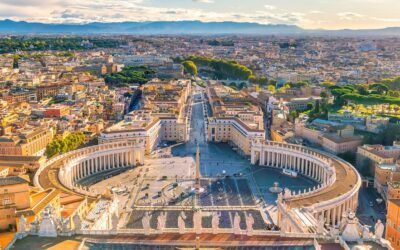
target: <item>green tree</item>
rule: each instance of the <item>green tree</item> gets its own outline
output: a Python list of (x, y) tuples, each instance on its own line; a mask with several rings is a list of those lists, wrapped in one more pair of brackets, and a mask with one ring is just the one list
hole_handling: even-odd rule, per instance
[(364, 95), (368, 95), (369, 93), (368, 88), (367, 86), (363, 84), (358, 84), (360, 85), (356, 85), (356, 88), (359, 94)]
[(387, 85), (380, 83), (375, 83), (370, 86), (370, 89), (375, 91), (379, 94), (384, 95), (389, 91), (389, 87)]
[(55, 155), (62, 154), (76, 149), (82, 144), (85, 142), (85, 135), (81, 132), (77, 132), (69, 135), (63, 139), (58, 139), (54, 140), (51, 142), (46, 146), (45, 155), (50, 158), (51, 157)]
[(324, 99), (328, 98), (328, 95), (326, 91), (322, 91), (320, 94), (320, 97)]
[(276, 91), (276, 89), (274, 85), (268, 85), (267, 88), (268, 91), (272, 93), (275, 93)]
[(326, 88), (328, 88), (336, 85), (334, 84), (336, 83), (331, 82), (331, 81), (326, 80), (322, 82), (321, 85), (322, 86)]
[(187, 60), (182, 63), (182, 64), (184, 68), (185, 73), (189, 74), (193, 76), (197, 76), (198, 74), (198, 70), (196, 65), (193, 61)]
[(294, 85), (297, 87), (301, 88), (302, 87), (309, 86), (309, 82), (307, 81), (299, 81)]
[(268, 85), (271, 85), (276, 86), (277, 82), (275, 79), (271, 79), (269, 80), (268, 81)]
[(315, 103), (314, 112), (317, 114), (321, 113), (320, 112), (320, 103), (318, 99)]
[(400, 96), (400, 91), (389, 90), (388, 93), (389, 96), (399, 98)]
[(294, 123), (296, 118), (298, 118), (300, 114), (301, 113), (297, 110), (294, 110), (290, 112), (288, 117), (290, 122)]
[(19, 55), (15, 54), (13, 58), (13, 68), (15, 69), (19, 68), (19, 57), (20, 59)]
[(252, 84), (258, 83), (257, 80), (259, 80), (255, 77), (257, 76), (251, 75), (249, 78), (249, 82), (254, 83)]
[(395, 124), (389, 123), (381, 132), (379, 136), (382, 140), (382, 144), (387, 145), (393, 145), (393, 141), (400, 140), (400, 124)]
[(268, 84), (268, 80), (267, 77), (263, 76), (259, 78), (258, 78), (256, 82), (261, 86), (264, 86)]

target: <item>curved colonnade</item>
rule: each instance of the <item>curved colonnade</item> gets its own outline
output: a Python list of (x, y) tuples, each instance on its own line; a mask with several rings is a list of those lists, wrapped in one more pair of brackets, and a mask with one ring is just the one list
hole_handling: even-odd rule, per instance
[(62, 185), (69, 189), (81, 194), (93, 197), (99, 195), (91, 191), (86, 187), (78, 185), (79, 181), (92, 175), (100, 173), (138, 165), (142, 165), (144, 162), (144, 149), (143, 142), (138, 140), (134, 141), (122, 141), (104, 144), (88, 147), (73, 151), (67, 153), (56, 157), (47, 162), (35, 175), (35, 185), (41, 187), (39, 180), (39, 176), (43, 169), (50, 167), (60, 162), (62, 163), (58, 173), (58, 179)]
[[(302, 146), (256, 139), (252, 141), (251, 150), (251, 163), (259, 165), (291, 170), (315, 180), (318, 184), (314, 188), (297, 192), (286, 192), (279, 207), (294, 211), (299, 209), (311, 215), (318, 220), (323, 219), (327, 224), (334, 225), (339, 224), (343, 213), (350, 209), (355, 211), (358, 205), (358, 192), (361, 185), (361, 178), (353, 166), (337, 157), (320, 151)], [(35, 185), (41, 187), (38, 177), (45, 168), (49, 168), (61, 163), (58, 175), (59, 182), (67, 188), (83, 195), (94, 197), (98, 195), (87, 188), (79, 185), (79, 181), (90, 176), (122, 168), (143, 164), (145, 155), (143, 141), (137, 140), (123, 141), (97, 145), (69, 152), (51, 159), (36, 172), (35, 179)], [(278, 212), (278, 224), (280, 219)]]
[(251, 150), (251, 163), (259, 165), (291, 170), (315, 180), (319, 184), (312, 189), (304, 190), (297, 193), (293, 192), (284, 195), (283, 202), (288, 209), (302, 209), (310, 213), (318, 220), (323, 219), (327, 224), (334, 225), (339, 224), (343, 213), (350, 209), (354, 212), (358, 205), (358, 192), (361, 186), (361, 177), (353, 166), (337, 157), (324, 152), (297, 145), (263, 140), (253, 140)]
[(130, 167), (143, 164), (144, 162), (144, 149), (143, 144), (139, 143), (124, 141), (126, 142), (117, 142), (97, 145), (97, 146), (86, 148), (75, 153), (72, 157), (68, 157), (63, 160), (63, 165), (60, 169), (58, 176), (61, 183), (66, 187), (84, 195), (93, 196), (99, 195), (92, 191), (89, 191), (87, 187), (79, 186), (77, 183), (81, 180), (90, 176), (104, 172), (116, 169)]

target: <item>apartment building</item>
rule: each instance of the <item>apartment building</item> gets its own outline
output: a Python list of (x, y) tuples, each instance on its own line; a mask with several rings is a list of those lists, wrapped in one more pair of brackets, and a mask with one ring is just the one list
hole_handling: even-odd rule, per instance
[(233, 117), (231, 118), (210, 118), (208, 122), (208, 131), (207, 129), (208, 136), (208, 140), (212, 142), (227, 142), (231, 143), (234, 147), (234, 149), (238, 149), (239, 153), (246, 155), (250, 155), (251, 151), (251, 140), (258, 138), (262, 139), (265, 138), (265, 131), (258, 129), (254, 129), (248, 126), (242, 121), (239, 118)]
[(249, 98), (244, 94), (233, 90), (220, 84), (216, 84), (207, 86), (207, 92), (213, 116), (208, 120), (207, 133), (208, 140), (214, 142), (228, 142), (240, 153), (248, 156), (251, 152), (251, 140), (258, 138), (265, 138), (265, 134), (262, 109), (258, 105), (253, 103), (251, 98)]
[(385, 239), (389, 241), (394, 249), (400, 249), (400, 199), (392, 199), (388, 200), (387, 208), (386, 227), (386, 234)]
[(124, 120), (104, 130), (99, 137), (99, 142), (104, 143), (114, 141), (130, 139), (144, 144), (146, 154), (150, 154), (157, 146), (162, 141), (166, 141), (183, 142), (188, 140), (188, 112), (190, 107), (187, 103), (191, 92), (191, 84), (190, 80), (180, 80), (178, 81), (172, 81), (167, 83), (163, 82), (152, 82), (142, 87), (143, 105), (141, 109), (130, 113), (125, 116)]
[(21, 177), (17, 176), (13, 176), (11, 177), (4, 177), (0, 178), (0, 230), (12, 229), (15, 228), (16, 215), (16, 211), (19, 210), (26, 209), (30, 207), (29, 189), (28, 181)]
[(368, 170), (374, 176), (375, 166), (377, 164), (393, 164), (396, 160), (400, 158), (400, 146), (395, 142), (393, 146), (373, 145), (365, 145), (357, 147), (356, 162), (356, 166), (360, 169), (364, 169)]
[(53, 137), (53, 132), (52, 128), (42, 127), (27, 129), (21, 132), (8, 135), (4, 135), (0, 137), (0, 155), (25, 156), (30, 156), (39, 155), (43, 153), (47, 145), (52, 141)]
[(350, 125), (342, 125), (324, 120), (319, 119), (315, 119), (313, 122), (309, 123), (304, 119), (297, 118), (295, 122), (295, 134), (296, 136), (306, 140), (311, 144), (321, 146), (325, 150), (331, 153), (335, 154), (339, 154), (344, 153), (350, 151), (354, 152), (358, 149), (356, 148), (361, 145), (363, 137), (361, 136), (354, 135), (354, 127)]

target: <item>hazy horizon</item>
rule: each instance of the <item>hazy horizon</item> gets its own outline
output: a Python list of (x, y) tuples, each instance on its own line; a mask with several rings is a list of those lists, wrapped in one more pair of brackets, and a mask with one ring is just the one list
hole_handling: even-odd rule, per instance
[(224, 22), (222, 21), (248, 22), (264, 24), (280, 24), (295, 25), (305, 29), (327, 29), (331, 30), (344, 29), (372, 29), (390, 27), (400, 27), (400, 21), (396, 11), (400, 9), (400, 1), (394, 0), (338, 0), (334, 1), (324, 0), (304, 0), (300, 1), (290, 0), (248, 0), (244, 2), (239, 0), (114, 0), (93, 2), (89, 0), (0, 0), (0, 19), (10, 19), (16, 21), (38, 22), (45, 23), (85, 23), (96, 22), (181, 21)]

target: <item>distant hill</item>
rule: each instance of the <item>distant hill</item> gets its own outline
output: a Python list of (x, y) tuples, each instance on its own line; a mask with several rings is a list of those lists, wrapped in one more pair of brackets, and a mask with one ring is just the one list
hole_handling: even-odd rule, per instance
[(0, 33), (58, 33), (81, 34), (98, 34), (102, 33), (127, 34), (299, 34), (303, 32), (302, 28), (292, 25), (265, 25), (254, 23), (222, 22), (181, 21), (136, 22), (101, 23), (75, 24), (46, 24), (42, 23), (18, 22), (10, 20), (2, 20), (0, 23)]
[(311, 31), (311, 33), (315, 33), (323, 35), (342, 36), (400, 36), (400, 27), (386, 27), (388, 28), (376, 29), (353, 29), (333, 30), (327, 30)]
[(306, 30), (294, 25), (276, 24), (264, 24), (240, 22), (212, 22), (190, 21), (165, 21), (143, 22), (126, 22), (104, 23), (97, 22), (84, 24), (51, 24), (19, 21), (7, 20), (0, 20), (0, 33), (17, 34), (141, 34), (145, 35), (168, 34), (236, 34), (259, 35), (331, 35), (339, 36), (368, 35), (400, 35), (400, 27), (380, 29), (362, 30), (337, 30), (333, 31), (327, 30)]

